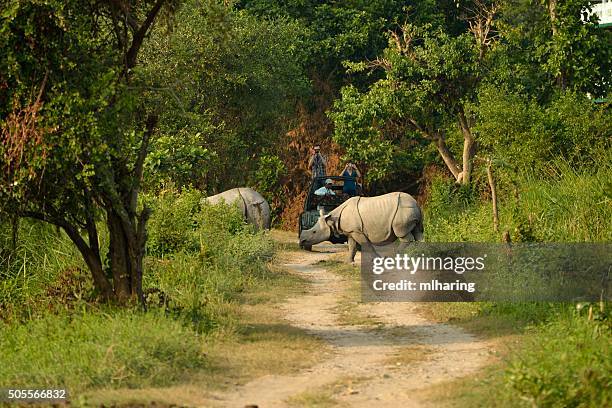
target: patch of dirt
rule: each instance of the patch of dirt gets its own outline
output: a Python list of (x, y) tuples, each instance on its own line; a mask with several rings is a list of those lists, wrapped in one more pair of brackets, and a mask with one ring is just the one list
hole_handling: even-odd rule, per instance
[[(294, 397), (315, 390), (328, 388), (348, 377), (360, 379), (346, 392), (334, 394), (333, 401), (343, 406), (358, 407), (427, 407), (428, 403), (419, 399), (416, 392), (430, 386), (470, 375), (486, 364), (490, 359), (488, 342), (476, 338), (460, 328), (446, 324), (433, 322), (419, 315), (414, 303), (365, 303), (357, 305), (358, 312), (375, 318), (377, 325), (341, 325), (338, 304), (350, 288), (351, 281), (327, 270), (320, 262), (331, 259), (337, 251), (345, 251), (347, 246), (331, 245), (317, 245), (314, 252), (291, 252), (282, 257), (286, 269), (309, 280), (310, 286), (306, 295), (289, 299), (281, 306), (286, 320), (291, 324), (329, 343), (330, 347), (324, 362), (294, 375), (267, 375), (223, 393), (216, 393), (206, 406), (223, 407), (235, 407), (256, 406), (260, 408), (287, 407)], [(415, 356), (405, 356), (401, 353), (415, 353)]]

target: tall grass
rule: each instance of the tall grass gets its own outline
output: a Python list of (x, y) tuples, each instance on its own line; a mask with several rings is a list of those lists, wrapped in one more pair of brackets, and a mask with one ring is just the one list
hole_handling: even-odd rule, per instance
[(204, 367), (206, 363), (202, 339), (189, 328), (158, 313), (145, 314), (128, 310), (110, 310), (97, 312), (88, 311), (71, 314), (51, 315), (18, 324), (0, 323), (0, 367), (0, 383), (4, 386), (30, 388), (34, 386), (52, 388), (67, 387), (72, 394), (93, 387), (134, 387), (167, 385), (188, 377), (194, 370)]
[[(535, 174), (527, 172), (516, 175), (513, 188), (502, 192), (499, 200), (500, 214), (500, 230), (509, 232), (514, 242), (612, 242), (612, 161), (604, 162), (596, 170), (577, 170), (562, 160), (548, 164), (545, 173)], [(428, 202), (425, 209), (426, 239), (430, 241), (447, 242), (461, 241), (484, 242), (500, 242), (501, 234), (494, 231), (492, 220), (492, 206), (489, 200), (481, 198), (474, 191), (454, 185), (452, 181), (439, 178), (433, 181)]]
[(17, 318), (31, 318), (45, 310), (43, 304), (48, 305), (49, 291), (62, 274), (69, 274), (85, 267), (79, 252), (64, 233), (48, 225), (37, 222), (21, 220), (16, 248), (12, 248), (11, 228), (7, 225), (0, 225), (0, 319)]
[[(440, 178), (433, 180), (425, 210), (425, 238), (430, 241), (446, 242), (459, 241), (486, 242), (500, 242), (502, 232), (507, 230), (513, 242), (612, 242), (612, 160), (604, 160), (597, 169), (576, 169), (565, 161), (559, 160), (548, 164), (539, 174), (528, 171), (513, 176), (512, 183), (500, 184), (500, 232), (493, 229), (491, 204), (484, 188), (467, 189)], [(608, 305), (593, 320), (576, 313), (576, 305), (560, 303), (501, 303), (489, 302), (476, 305), (458, 304), (455, 309), (465, 309), (464, 316), (471, 314), (482, 321), (493, 321), (492, 326), (507, 327), (503, 322), (509, 322), (516, 332), (529, 333), (530, 340), (522, 347), (511, 352), (505, 374), (489, 384), (490, 388), (509, 388), (530, 406), (553, 407), (589, 407), (608, 406), (612, 403), (610, 374), (612, 370), (610, 354), (612, 341)], [(482, 395), (496, 395), (488, 388)], [(443, 305), (438, 312), (445, 314)]]
[(255, 233), (244, 222), (238, 209), (230, 205), (204, 206), (200, 204), (201, 195), (193, 190), (182, 193), (168, 191), (159, 197), (145, 197), (154, 210), (148, 229), (152, 238), (147, 249), (143, 286), (147, 298), (148, 314), (138, 309), (123, 309), (96, 303), (89, 274), (79, 254), (65, 234), (36, 222), (22, 222), (18, 247), (11, 248), (9, 229), (0, 230), (3, 260), (0, 266), (0, 386), (28, 386), (67, 387), (75, 393), (98, 387), (138, 387), (167, 385), (185, 380), (191, 374), (208, 366), (203, 347), (206, 338), (234, 332), (239, 314), (238, 305), (242, 292), (268, 278), (266, 264), (272, 255), (273, 247), (270, 238), (262, 233)]

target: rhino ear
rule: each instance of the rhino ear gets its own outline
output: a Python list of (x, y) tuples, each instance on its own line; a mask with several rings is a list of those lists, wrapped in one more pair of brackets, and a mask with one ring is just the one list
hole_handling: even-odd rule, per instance
[(325, 223), (330, 227), (335, 230), (336, 230), (336, 223), (338, 219), (338, 217), (334, 217), (330, 214), (329, 214), (324, 217), (324, 219)]
[(320, 218), (323, 218), (325, 215), (325, 213), (322, 207), (320, 210), (319, 208), (319, 212)]

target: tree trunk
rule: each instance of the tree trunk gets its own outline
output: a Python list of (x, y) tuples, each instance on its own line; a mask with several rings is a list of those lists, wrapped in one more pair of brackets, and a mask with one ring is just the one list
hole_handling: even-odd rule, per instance
[(555, 36), (558, 34), (558, 30), (556, 25), (557, 17), (557, 10), (556, 12), (557, 4), (557, 0), (549, 0), (548, 3), (549, 18), (551, 23), (551, 27), (553, 36)]
[(132, 292), (131, 287), (132, 265), (129, 254), (130, 236), (126, 233), (120, 217), (112, 210), (107, 213), (107, 223), (109, 234), (109, 251), (108, 256), (110, 269), (112, 276), (115, 295), (121, 304), (128, 300)]
[(489, 159), (487, 162), (487, 172), (488, 180), (491, 192), (492, 199), (493, 219), (493, 223), (495, 232), (499, 232), (499, 221), (497, 201), (496, 188), (495, 182), (493, 177), (491, 160)]
[(462, 158), (463, 164), (463, 168), (461, 180), (459, 180), (462, 184), (467, 185), (471, 183), (471, 177), (473, 164), (472, 161), (474, 154), (474, 138), (470, 128), (470, 126), (466, 117), (463, 110), (459, 110), (459, 121), (461, 130), (464, 138), (463, 153)]
[[(557, 25), (558, 16), (557, 15), (557, 0), (548, 0), (548, 8), (549, 18), (551, 26), (551, 30), (553, 39), (557, 39), (559, 32)], [(557, 85), (563, 90), (565, 90), (567, 86), (567, 77), (566, 73), (563, 68), (560, 68), (560, 72), (557, 74), (556, 81)]]
[(460, 182), (461, 180), (462, 171), (454, 157), (448, 148), (442, 135), (436, 135), (434, 139), (436, 147), (440, 155), (457, 182)]
[(107, 215), (107, 223), (110, 237), (109, 250), (109, 257), (110, 267), (113, 278), (113, 283), (115, 295), (117, 299), (120, 303), (124, 303), (131, 299), (137, 299), (142, 302), (142, 288), (143, 260), (145, 251), (146, 233), (146, 224), (149, 214), (149, 210), (145, 209), (140, 215), (137, 226), (132, 224), (129, 230), (117, 214), (111, 210)]
[[(80, 234), (77, 229), (66, 223), (61, 226), (76, 246), (83, 257), (92, 275), (95, 287), (100, 293), (103, 299), (110, 300), (115, 298), (115, 294), (112, 287), (103, 270), (101, 259), (96, 247), (92, 248), (92, 238), (90, 234), (90, 245), (88, 245)], [(96, 236), (96, 244), (97, 242), (97, 234)]]

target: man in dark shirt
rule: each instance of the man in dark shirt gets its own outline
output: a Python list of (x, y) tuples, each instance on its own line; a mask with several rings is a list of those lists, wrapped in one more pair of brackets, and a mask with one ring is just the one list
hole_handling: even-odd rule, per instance
[(326, 166), (327, 162), (325, 157), (320, 153), (320, 146), (316, 145), (311, 151), (311, 156), (308, 163), (308, 167), (310, 168), (313, 179), (317, 177), (322, 177), (326, 175)]

